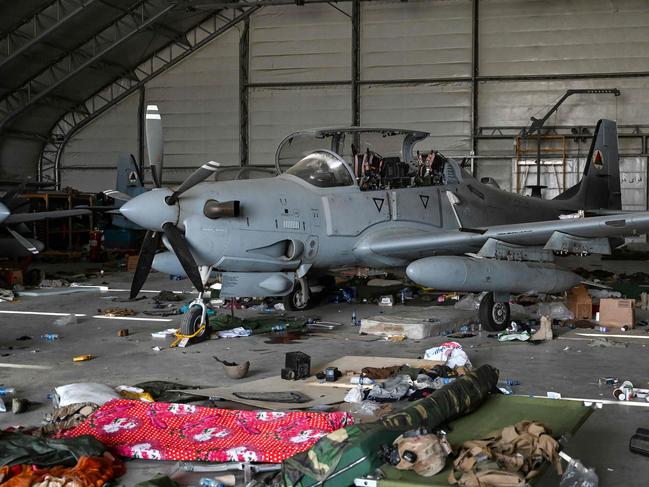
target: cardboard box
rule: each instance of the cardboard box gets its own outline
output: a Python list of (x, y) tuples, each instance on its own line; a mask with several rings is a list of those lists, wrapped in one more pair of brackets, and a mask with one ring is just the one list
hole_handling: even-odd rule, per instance
[(633, 328), (635, 321), (635, 300), (631, 299), (607, 299), (600, 299), (599, 319), (599, 323), (604, 326), (619, 328), (626, 326), (630, 328)]
[(574, 315), (574, 320), (591, 320), (593, 315), (593, 306), (592, 299), (588, 292), (587, 288), (583, 285), (579, 285), (574, 287), (568, 291), (568, 299), (567, 306)]
[(137, 255), (133, 256), (128, 256), (127, 259), (127, 271), (130, 272), (134, 272), (137, 267), (139, 257), (140, 256)]

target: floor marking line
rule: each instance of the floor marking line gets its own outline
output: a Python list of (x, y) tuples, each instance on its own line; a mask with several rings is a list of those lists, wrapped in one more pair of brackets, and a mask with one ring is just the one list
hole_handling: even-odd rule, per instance
[[(66, 313), (44, 312), (29, 311), (9, 310), (0, 310), (0, 313), (7, 314), (20, 314), (29, 315), (52, 316), (68, 316), (74, 313)], [(84, 317), (88, 315), (82, 314), (75, 313), (75, 317)]]
[(158, 318), (154, 318), (132, 317), (121, 317), (101, 315), (95, 315), (91, 318), (104, 319), (122, 320), (133, 321), (143, 321), (166, 322), (170, 322), (174, 319)]
[(52, 369), (52, 366), (45, 366), (25, 364), (0, 363), (0, 368), (5, 368), (24, 369), (28, 369), (47, 370)]

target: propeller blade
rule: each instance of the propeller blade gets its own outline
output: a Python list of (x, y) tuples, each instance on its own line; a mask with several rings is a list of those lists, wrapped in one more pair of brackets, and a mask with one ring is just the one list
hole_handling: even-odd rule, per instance
[(108, 189), (103, 191), (103, 194), (111, 198), (122, 201), (128, 201), (133, 198), (129, 195), (125, 193), (115, 190)]
[(214, 161), (210, 161), (193, 172), (173, 193), (167, 200), (167, 204), (172, 205), (177, 201), (179, 196), (189, 189), (216, 173), (220, 167), (219, 163)]
[(155, 186), (160, 189), (162, 183), (161, 178), (162, 174), (163, 154), (163, 139), (161, 117), (159, 113), (157, 105), (148, 105), (146, 113), (146, 122), (145, 126), (147, 146), (149, 161)]
[(88, 215), (92, 213), (89, 209), (78, 208), (80, 209), (59, 210), (25, 213), (13, 213), (6, 218), (3, 223), (6, 224), (11, 224), (26, 223), (50, 219), (54, 219), (78, 216), (83, 215)]
[(27, 239), (21, 235), (17, 232), (8, 227), (6, 228), (14, 238), (24, 247), (33, 254), (38, 254), (39, 252), (37, 248)]
[(137, 265), (131, 286), (130, 299), (134, 299), (140, 291), (150, 272), (155, 254), (160, 245), (161, 235), (159, 232), (147, 231), (141, 248)]
[(199, 292), (203, 292), (204, 288), (197, 264), (190, 250), (185, 238), (177, 227), (172, 222), (166, 222), (162, 228), (175, 254), (193, 285)]

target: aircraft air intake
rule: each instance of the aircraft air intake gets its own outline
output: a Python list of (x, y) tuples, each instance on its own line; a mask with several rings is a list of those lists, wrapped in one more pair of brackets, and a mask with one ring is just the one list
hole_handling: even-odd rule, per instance
[(210, 219), (216, 219), (228, 217), (240, 217), (240, 201), (236, 200), (231, 201), (221, 202), (214, 200), (209, 200), (204, 204), (203, 212), (206, 217)]

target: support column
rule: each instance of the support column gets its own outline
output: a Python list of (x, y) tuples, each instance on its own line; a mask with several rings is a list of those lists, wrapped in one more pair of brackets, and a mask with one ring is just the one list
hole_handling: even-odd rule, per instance
[[(140, 174), (143, 179), (144, 171), (145, 138), (145, 118), (146, 108), (145, 85), (141, 85), (138, 89), (139, 98), (138, 103), (138, 119), (137, 123), (138, 131), (138, 145), (137, 164), (140, 170)], [(144, 185), (144, 180), (140, 182)]]
[(478, 123), (479, 119), (478, 106), (478, 95), (479, 89), (478, 85), (479, 69), (479, 0), (472, 0), (472, 51), (471, 74), (471, 165), (471, 169), (474, 177), (477, 173), (477, 167), (475, 163), (475, 156), (477, 156), (478, 142), (477, 136), (478, 134)]
[(361, 124), (360, 109), (360, 29), (360, 0), (352, 0), (352, 67), (351, 65), (352, 75), (352, 125), (357, 126)]
[(239, 122), (240, 144), (240, 166), (247, 166), (249, 162), (249, 107), (248, 103), (249, 97), (249, 34), (250, 20), (247, 16), (242, 23), (242, 27), (239, 46)]

